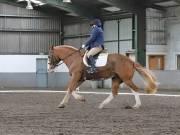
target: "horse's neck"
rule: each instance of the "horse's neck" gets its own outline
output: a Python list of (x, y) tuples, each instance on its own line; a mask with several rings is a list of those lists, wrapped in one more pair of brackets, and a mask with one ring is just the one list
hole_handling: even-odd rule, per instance
[(81, 55), (80, 57), (78, 50), (73, 49), (69, 47), (70, 48), (66, 47), (68, 48), (63, 48), (61, 52), (59, 53), (60, 55), (60, 59), (64, 60), (62, 61), (67, 65), (68, 69), (74, 61), (81, 59)]

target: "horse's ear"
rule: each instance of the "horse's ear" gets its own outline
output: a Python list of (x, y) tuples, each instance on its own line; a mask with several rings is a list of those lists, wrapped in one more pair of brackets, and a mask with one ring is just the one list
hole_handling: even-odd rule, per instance
[(49, 45), (49, 50), (53, 50), (54, 48), (55, 47), (51, 45), (50, 47)]

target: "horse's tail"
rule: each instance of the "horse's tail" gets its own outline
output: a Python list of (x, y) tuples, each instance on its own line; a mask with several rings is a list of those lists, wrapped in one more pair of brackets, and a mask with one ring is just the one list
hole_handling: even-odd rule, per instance
[(142, 77), (145, 83), (146, 87), (145, 89), (147, 93), (152, 94), (156, 93), (157, 89), (157, 82), (155, 77), (151, 72), (151, 71), (141, 66), (140, 64), (134, 63), (134, 66), (136, 70)]

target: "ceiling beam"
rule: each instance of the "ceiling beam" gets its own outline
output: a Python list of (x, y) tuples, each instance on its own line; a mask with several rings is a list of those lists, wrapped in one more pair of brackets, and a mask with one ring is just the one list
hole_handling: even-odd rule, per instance
[(180, 0), (172, 0), (178, 4), (180, 4)]
[(55, 7), (62, 10), (72, 13), (77, 14), (79, 16), (92, 19), (92, 18), (96, 18), (94, 17), (98, 16), (98, 12), (97, 14), (98, 11), (86, 8), (79, 5), (76, 5), (72, 3), (65, 3), (61, 1), (53, 0), (39, 0), (43, 2), (44, 2), (53, 7)]
[(157, 5), (153, 4), (148, 6), (146, 7), (148, 7), (159, 10), (163, 11), (167, 11), (166, 10), (164, 7)]
[[(90, 19), (94, 18), (99, 16), (99, 11), (95, 9), (82, 7), (83, 6), (76, 5), (72, 3), (65, 3), (59, 0), (40, 0), (40, 1), (58, 9), (63, 10), (67, 12), (73, 13), (81, 17), (87, 18)], [(0, 0), (0, 2), (5, 3), (6, 3), (17, 6), (22, 7), (24, 7), (24, 5), (16, 2), (18, 1), (16, 0)]]
[(149, 2), (150, 3), (154, 3), (152, 4), (157, 3), (172, 1), (173, 0), (145, 0), (145, 3)]
[(1, 3), (11, 2), (15, 2), (15, 0), (0, 0)]
[(18, 4), (16, 0), (0, 0), (0, 3), (5, 3), (11, 5), (20, 7), (24, 8), (24, 5), (19, 3)]
[(110, 13), (102, 14), (101, 16), (103, 21), (108, 20), (112, 20), (112, 19), (116, 20), (119, 19), (132, 18), (133, 14), (132, 13), (121, 10), (121, 11), (114, 13)]
[(145, 7), (147, 8), (151, 8), (163, 11), (165, 11), (167, 10), (163, 7), (150, 2), (149, 0), (148, 2), (144, 3)]

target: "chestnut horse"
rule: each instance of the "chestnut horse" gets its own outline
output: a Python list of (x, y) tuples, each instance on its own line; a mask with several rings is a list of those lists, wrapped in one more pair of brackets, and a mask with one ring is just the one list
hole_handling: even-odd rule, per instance
[(76, 92), (76, 88), (80, 86), (85, 80), (96, 80), (112, 78), (112, 92), (99, 106), (99, 108), (103, 108), (106, 105), (118, 94), (119, 86), (120, 84), (124, 82), (131, 90), (134, 93), (136, 104), (130, 108), (139, 108), (141, 104), (141, 102), (138, 93), (137, 93), (139, 89), (132, 81), (133, 76), (135, 71), (136, 71), (141, 75), (147, 86), (145, 88), (147, 93), (155, 93), (157, 89), (155, 77), (151, 74), (149, 70), (143, 67), (139, 64), (134, 62), (127, 57), (123, 55), (114, 53), (115, 54), (109, 54), (108, 56), (107, 63), (106, 65), (102, 67), (98, 67), (96, 73), (92, 74), (87, 73), (86, 68), (87, 68), (83, 63), (83, 56), (81, 51), (71, 46), (66, 45), (62, 45), (60, 46), (50, 47), (49, 54), (49, 71), (51, 72), (58, 65), (60, 61), (63, 61), (69, 69), (69, 73), (71, 77), (68, 84), (67, 91), (67, 92), (62, 101), (59, 105), (58, 107), (60, 108), (64, 108), (68, 102), (70, 98), (71, 94), (75, 99), (82, 101), (85, 101), (85, 98)]

